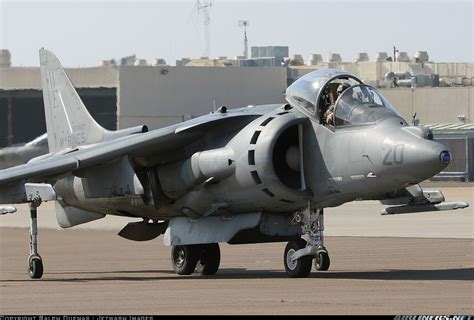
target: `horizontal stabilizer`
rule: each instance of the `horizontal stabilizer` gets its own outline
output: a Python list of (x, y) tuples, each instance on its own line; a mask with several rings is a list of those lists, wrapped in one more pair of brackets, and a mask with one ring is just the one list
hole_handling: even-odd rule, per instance
[(442, 203), (432, 204), (406, 205), (402, 206), (394, 206), (385, 208), (381, 213), (384, 215), (389, 215), (402, 214), (422, 212), (439, 211), (451, 210), (462, 209), (469, 207), (469, 204), (465, 202), (440, 202)]
[(154, 224), (156, 223), (138, 222), (128, 223), (118, 234), (118, 235), (126, 239), (134, 241), (148, 241), (152, 240), (156, 238), (165, 232), (168, 225), (168, 223), (162, 223)]

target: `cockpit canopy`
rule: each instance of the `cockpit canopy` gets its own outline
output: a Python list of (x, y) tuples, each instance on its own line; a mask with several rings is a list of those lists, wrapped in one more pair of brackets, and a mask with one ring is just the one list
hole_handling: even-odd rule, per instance
[[(398, 117), (405, 123), (401, 116), (379, 92), (375, 88), (363, 84), (361, 80), (343, 70), (325, 69), (309, 73), (296, 81), (286, 90), (286, 98), (290, 105), (322, 124), (327, 124), (328, 110), (334, 114), (331, 125), (338, 126), (354, 125), (372, 123), (385, 118), (394, 116)], [(339, 95), (337, 89), (342, 85), (346, 89)]]
[(347, 82), (351, 85), (359, 84), (363, 83), (358, 78), (344, 71), (335, 69), (324, 69), (309, 73), (300, 78), (287, 88), (286, 93), (286, 99), (291, 105), (309, 116), (316, 116), (318, 109), (324, 109), (323, 103), (330, 102), (335, 103), (337, 98), (336, 93), (337, 88), (342, 82)]
[(334, 126), (352, 125), (373, 123), (383, 119), (395, 116), (402, 118), (399, 114), (381, 94), (373, 87), (361, 84), (351, 87), (345, 90), (337, 100), (335, 108)]

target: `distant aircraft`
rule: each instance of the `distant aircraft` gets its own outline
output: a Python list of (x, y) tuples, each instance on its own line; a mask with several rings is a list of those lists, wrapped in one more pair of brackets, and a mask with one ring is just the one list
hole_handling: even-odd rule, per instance
[[(48, 138), (49, 154), (33, 159), (27, 164), (0, 171), (0, 203), (8, 204), (29, 203), (31, 211), (29, 274), (31, 278), (40, 278), (43, 273), (43, 264), (37, 249), (37, 209), (44, 201), (54, 201), (59, 226), (68, 228), (112, 215), (143, 218), (142, 222), (130, 223), (118, 234), (128, 239), (139, 241), (151, 240), (164, 233), (164, 244), (172, 246), (172, 266), (177, 274), (188, 275), (196, 270), (205, 275), (217, 273), (220, 263), (219, 243), (239, 244), (288, 241), (283, 257), (285, 269), (289, 277), (307, 277), (311, 271), (313, 258), (317, 270), (328, 270), (330, 265), (329, 255), (324, 243), (324, 208), (337, 206), (355, 200), (379, 200), (393, 206), (386, 209), (385, 214), (464, 208), (469, 204), (462, 202), (445, 202), (441, 192), (421, 190), (418, 183), (445, 169), (452, 157), (445, 146), (432, 140), (430, 129), (410, 126), (378, 91), (347, 72), (329, 69), (312, 72), (293, 83), (286, 91), (287, 105), (263, 105), (232, 110), (222, 107), (214, 113), (150, 132), (144, 126), (111, 132), (100, 127), (87, 111), (57, 58), (49, 51), (40, 49), (41, 73)], [(4, 207), (2, 213), (13, 213), (14, 207)]]
[(25, 144), (8, 147), (0, 149), (0, 169), (2, 169), (26, 163), (30, 160), (34, 158), (48, 153), (48, 148), (47, 135), (46, 133)]

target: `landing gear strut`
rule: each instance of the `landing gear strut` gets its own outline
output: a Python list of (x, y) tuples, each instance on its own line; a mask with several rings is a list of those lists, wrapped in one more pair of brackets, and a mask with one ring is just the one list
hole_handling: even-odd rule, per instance
[(29, 203), (30, 209), (30, 254), (28, 260), (29, 269), (29, 274), (30, 278), (34, 279), (38, 279), (42, 277), (43, 273), (43, 265), (41, 256), (38, 254), (37, 245), (37, 237), (38, 233), (37, 226), (37, 209), (42, 202), (33, 202)]
[(312, 209), (308, 204), (308, 208), (297, 212), (292, 216), (291, 225), (301, 225), (304, 236), (297, 241), (290, 241), (285, 249), (284, 260), (285, 269), (289, 277), (307, 277), (311, 269), (311, 262), (314, 257), (315, 261), (315, 268), (319, 271), (325, 271), (329, 269), (330, 261), (328, 252), (324, 245), (324, 213), (323, 209)]

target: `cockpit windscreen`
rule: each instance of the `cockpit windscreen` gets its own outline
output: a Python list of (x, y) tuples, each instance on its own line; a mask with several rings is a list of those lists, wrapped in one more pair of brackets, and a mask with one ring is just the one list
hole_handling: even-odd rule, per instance
[(396, 110), (381, 94), (379, 94), (375, 88), (365, 85), (358, 85), (349, 88), (343, 92), (336, 103), (335, 112), (335, 126), (341, 126), (363, 124), (373, 123), (383, 119), (396, 116), (402, 118), (400, 114)]

